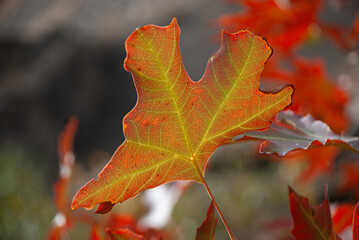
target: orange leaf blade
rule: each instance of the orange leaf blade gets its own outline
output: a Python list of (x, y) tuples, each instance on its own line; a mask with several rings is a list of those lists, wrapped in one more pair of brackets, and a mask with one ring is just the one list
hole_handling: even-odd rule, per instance
[(182, 180), (191, 180), (200, 182), (210, 155), (220, 145), (233, 142), (232, 137), (256, 129), (264, 129), (270, 126), (269, 120), (279, 111), (290, 104), (293, 90), (289, 85), (277, 93), (265, 93), (258, 90), (259, 79), (265, 63), (271, 53), (271, 49), (263, 39), (246, 31), (242, 31), (235, 34), (223, 33), (223, 41), (221, 49), (209, 60), (204, 76), (199, 82), (193, 82), (188, 76), (184, 68), (179, 48), (179, 39), (180, 31), (175, 18), (169, 26), (161, 27), (150, 25), (137, 29), (126, 41), (127, 56), (124, 67), (132, 74), (139, 98), (134, 109), (125, 116), (123, 123), (126, 141), (117, 150), (96, 181), (93, 179), (78, 192), (73, 201), (72, 209), (83, 207), (90, 209), (99, 203), (113, 204), (122, 202), (129, 198), (134, 197), (143, 190), (155, 187), (171, 181)]

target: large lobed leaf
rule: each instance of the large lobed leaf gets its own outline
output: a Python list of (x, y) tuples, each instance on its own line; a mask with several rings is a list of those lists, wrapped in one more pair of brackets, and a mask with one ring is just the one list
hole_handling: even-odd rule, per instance
[(233, 142), (232, 137), (253, 130), (269, 128), (269, 120), (279, 111), (290, 104), (293, 90), (290, 85), (275, 93), (264, 93), (258, 89), (260, 75), (268, 58), (271, 54), (271, 49), (263, 39), (247, 31), (241, 31), (235, 34), (223, 33), (222, 47), (209, 61), (203, 78), (197, 82), (192, 81), (185, 71), (179, 48), (179, 39), (180, 31), (175, 18), (169, 26), (161, 27), (150, 25), (137, 29), (126, 41), (127, 57), (125, 61), (125, 69), (132, 73), (138, 95), (136, 107), (123, 119), (123, 127), (126, 140), (117, 150), (110, 161), (99, 175), (97, 181), (93, 179), (80, 190), (75, 197), (72, 204), (73, 210), (82, 207), (89, 209), (100, 203), (98, 212), (104, 213), (110, 210), (113, 205), (135, 196), (143, 190), (155, 187), (168, 182), (178, 180), (190, 180), (202, 182), (207, 162), (214, 150), (220, 145)]

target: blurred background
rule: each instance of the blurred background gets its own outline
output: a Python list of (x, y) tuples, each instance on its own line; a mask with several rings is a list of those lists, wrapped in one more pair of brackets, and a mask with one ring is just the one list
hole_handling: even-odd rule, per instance
[[(213, 21), (223, 15), (241, 11), (241, 5), (220, 0), (173, 1), (165, 0), (86, 0), (1, 0), (0, 5), (0, 235), (2, 239), (44, 239), (56, 211), (53, 202), (52, 186), (58, 178), (58, 162), (57, 147), (58, 137), (69, 117), (75, 114), (79, 119), (79, 127), (75, 142), (74, 151), (77, 161), (71, 195), (100, 171), (123, 140), (122, 118), (136, 104), (136, 94), (130, 74), (123, 69), (123, 62), (126, 56), (124, 42), (135, 28), (150, 24), (164, 26), (169, 24), (173, 17), (177, 18), (181, 31), (180, 45), (185, 67), (191, 78), (196, 81), (201, 78), (208, 60), (220, 47), (218, 36), (221, 30)], [(254, 154), (256, 146), (243, 144), (217, 150), (211, 161), (207, 175), (208, 181), (231, 226), (240, 239), (267, 239), (263, 236), (252, 237), (264, 223), (278, 217), (289, 216), (287, 193), (287, 184), (292, 184), (301, 166), (284, 166), (277, 162), (268, 162), (265, 157)], [(203, 187), (194, 183), (179, 201), (174, 211), (173, 224), (178, 226), (185, 239), (193, 239), (197, 228), (205, 217), (205, 213), (210, 201)], [(323, 55), (330, 76), (339, 82), (343, 73), (354, 73), (354, 67), (348, 61), (348, 53), (334, 46), (332, 42), (325, 40), (310, 43), (299, 53), (306, 56)], [(351, 26), (359, 6), (355, 1), (340, 1), (330, 0), (320, 17), (326, 20), (347, 26)], [(355, 129), (358, 123), (357, 98), (353, 98), (346, 108)], [(114, 207), (116, 210), (135, 209), (133, 214), (139, 214), (136, 208), (137, 201)], [(217, 234), (221, 240), (227, 235), (220, 221)], [(79, 239), (87, 239), (89, 233), (85, 232)], [(315, 191), (307, 187), (306, 192)]]

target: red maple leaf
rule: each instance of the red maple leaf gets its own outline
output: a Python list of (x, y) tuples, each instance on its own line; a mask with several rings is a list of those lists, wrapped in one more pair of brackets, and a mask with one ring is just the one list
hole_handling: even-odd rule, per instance
[(294, 225), (292, 232), (293, 236), (295, 236), (297, 240), (320, 240), (324, 239), (331, 240), (342, 240), (335, 231), (333, 227), (333, 224), (329, 206), (329, 202), (327, 194), (327, 189), (323, 204), (317, 206), (313, 206), (309, 204), (309, 200), (305, 197), (298, 194), (290, 187), (289, 188), (290, 207)]
[(203, 78), (197, 82), (192, 81), (185, 72), (179, 49), (179, 37), (180, 31), (175, 19), (170, 26), (162, 27), (151, 25), (137, 29), (126, 41), (127, 55), (125, 62), (125, 68), (132, 73), (138, 94), (138, 101), (135, 107), (123, 120), (126, 140), (117, 150), (110, 161), (99, 175), (97, 180), (93, 179), (78, 192), (73, 201), (72, 209), (83, 207), (89, 209), (100, 203), (98, 213), (106, 213), (113, 204), (122, 202), (129, 198), (134, 197), (141, 191), (175, 180), (193, 180), (205, 184), (204, 173), (209, 158), (215, 149), (222, 144), (234, 143), (233, 136), (252, 130), (269, 128), (269, 120), (279, 111), (291, 103), (292, 87), (288, 86), (277, 93), (261, 92), (258, 88), (260, 75), (266, 61), (272, 51), (263, 39), (243, 30), (235, 34), (223, 33), (223, 46), (209, 61)]
[(219, 24), (229, 31), (237, 31), (240, 29), (247, 29), (255, 33), (268, 39), (274, 49), (278, 49), (285, 53), (292, 51), (294, 47), (301, 45), (308, 36), (313, 30), (318, 22), (318, 12), (322, 7), (322, 0), (296, 0), (286, 1), (266, 0), (262, 1), (252, 0), (238, 0), (237, 2), (241, 4), (245, 10), (242, 12), (234, 14), (224, 15), (218, 20)]

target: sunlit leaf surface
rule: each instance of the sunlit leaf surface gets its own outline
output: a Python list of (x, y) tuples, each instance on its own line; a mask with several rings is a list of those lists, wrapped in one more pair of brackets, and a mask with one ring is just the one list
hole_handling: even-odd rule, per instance
[(99, 175), (97, 180), (93, 179), (80, 190), (75, 197), (72, 204), (73, 210), (82, 207), (89, 209), (100, 203), (98, 213), (104, 213), (111, 209), (111, 204), (120, 203), (146, 189), (152, 188), (171, 181), (184, 180), (202, 181), (208, 159), (219, 145), (231, 143), (234, 136), (253, 130), (269, 128), (269, 120), (279, 111), (291, 103), (292, 87), (287, 86), (277, 93), (264, 93), (258, 89), (260, 75), (268, 58), (271, 54), (271, 49), (263, 39), (245, 30), (234, 34), (223, 32), (222, 47), (209, 61), (203, 78), (197, 82), (191, 81), (184, 68), (179, 48), (180, 30), (175, 19), (169, 26), (161, 27), (150, 25), (137, 29), (126, 41), (127, 56), (124, 68), (132, 73), (138, 95), (137, 106), (123, 119), (123, 127), (126, 140), (117, 150), (110, 161)]

